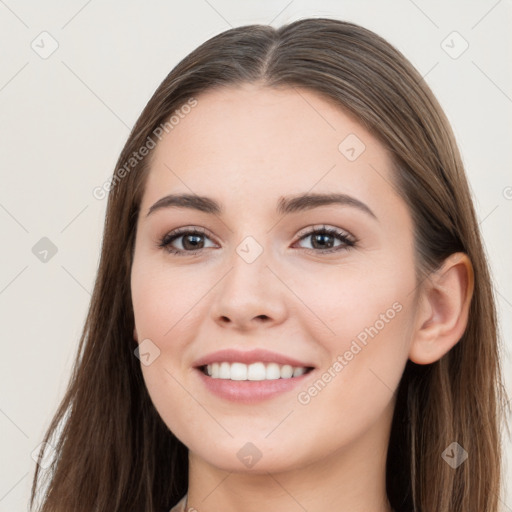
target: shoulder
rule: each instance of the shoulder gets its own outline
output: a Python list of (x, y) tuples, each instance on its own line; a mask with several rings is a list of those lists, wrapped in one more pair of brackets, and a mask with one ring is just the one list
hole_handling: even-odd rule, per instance
[(168, 512), (185, 512), (185, 507), (187, 495), (186, 495)]

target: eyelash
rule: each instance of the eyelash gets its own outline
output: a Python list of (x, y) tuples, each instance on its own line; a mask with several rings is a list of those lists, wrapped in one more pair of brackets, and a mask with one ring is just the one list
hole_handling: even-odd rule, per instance
[[(324, 254), (337, 252), (350, 249), (356, 245), (357, 241), (352, 239), (346, 232), (336, 229), (323, 226), (321, 228), (315, 227), (309, 231), (303, 234), (299, 237), (298, 242), (312, 235), (319, 234), (329, 235), (337, 238), (342, 241), (344, 245), (340, 245), (333, 248), (323, 250), (303, 248), (308, 253)], [(208, 236), (204, 230), (196, 228), (190, 228), (184, 227), (176, 230), (167, 234), (159, 240), (157, 246), (176, 256), (185, 256), (196, 255), (205, 248), (202, 248), (190, 251), (172, 248), (170, 245), (173, 241), (185, 235), (195, 235)]]

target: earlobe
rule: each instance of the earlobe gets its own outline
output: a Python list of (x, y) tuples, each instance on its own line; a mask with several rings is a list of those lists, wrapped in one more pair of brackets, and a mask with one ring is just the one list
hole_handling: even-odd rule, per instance
[(417, 316), (417, 323), (409, 354), (409, 359), (418, 364), (429, 364), (441, 359), (461, 338), (467, 325), (470, 305), (474, 287), (474, 274), (471, 262), (465, 253), (454, 253), (446, 259), (440, 269), (433, 273), (425, 283)]
[(133, 335), (134, 340), (138, 342), (138, 335), (135, 327), (134, 326)]

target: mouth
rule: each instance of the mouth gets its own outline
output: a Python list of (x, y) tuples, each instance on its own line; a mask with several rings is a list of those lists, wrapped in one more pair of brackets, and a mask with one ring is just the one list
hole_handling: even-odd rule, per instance
[(255, 362), (250, 364), (246, 364), (241, 362), (233, 362), (223, 361), (202, 365), (197, 367), (204, 375), (213, 379), (220, 379), (232, 381), (264, 381), (296, 379), (311, 372), (315, 368), (310, 366), (294, 366), (287, 364), (280, 364), (272, 362)]
[[(247, 364), (227, 361), (194, 367), (206, 390), (219, 398), (235, 403), (252, 405), (276, 398), (281, 395), (287, 396), (300, 386), (305, 385), (306, 381), (310, 379), (310, 374), (314, 373), (315, 367), (296, 367), (289, 365), (280, 365), (276, 363), (268, 363), (258, 362)], [(294, 400), (291, 396), (289, 399)]]
[(290, 396), (292, 392), (312, 378), (310, 374), (315, 372), (317, 367), (306, 359), (301, 360), (287, 355), (259, 348), (248, 350), (225, 349), (210, 353), (195, 361), (192, 365), (199, 380), (206, 391), (221, 399), (242, 404), (253, 404), (276, 398), (281, 395)]

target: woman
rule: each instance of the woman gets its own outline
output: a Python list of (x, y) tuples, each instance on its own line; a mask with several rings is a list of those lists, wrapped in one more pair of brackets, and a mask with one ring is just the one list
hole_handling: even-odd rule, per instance
[[(355, 24), (324, 18), (300, 20), (282, 27), (248, 26), (225, 31), (201, 45), (173, 69), (144, 108), (121, 154), (111, 182), (100, 267), (70, 386), (44, 440), (58, 453), (40, 511), (152, 511), (321, 510), (497, 512), (501, 480), (500, 425), (506, 401), (500, 367), (495, 308), (486, 259), (463, 166), (450, 126), (432, 92), (406, 58), (379, 36)], [(33, 506), (39, 474), (36, 470), (32, 491)], [(62, 422), (62, 436), (54, 439)]]

